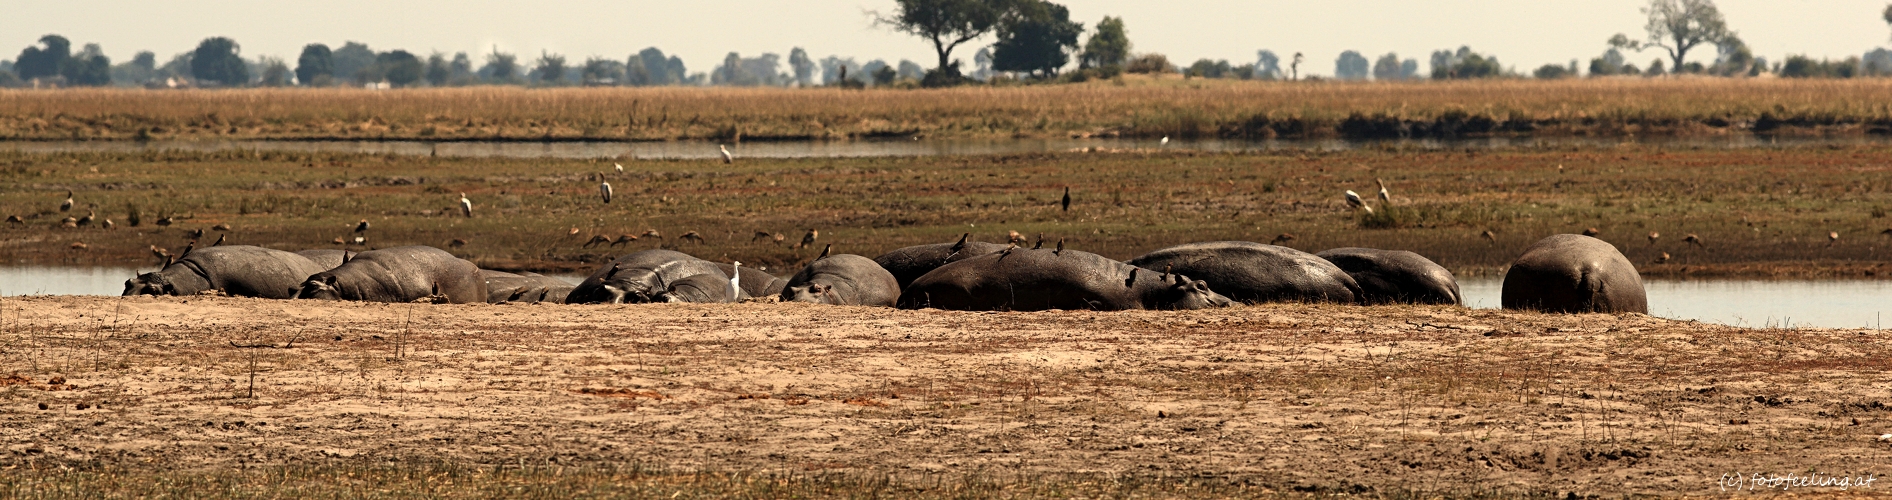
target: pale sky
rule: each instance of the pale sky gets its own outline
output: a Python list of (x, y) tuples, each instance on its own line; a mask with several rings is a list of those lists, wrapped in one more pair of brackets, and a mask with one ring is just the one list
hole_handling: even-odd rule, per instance
[[(292, 63), (304, 44), (361, 41), (377, 51), (404, 49), (418, 54), (465, 51), (477, 57), (494, 46), (527, 60), (544, 50), (562, 54), (575, 63), (593, 55), (620, 60), (649, 45), (682, 57), (692, 73), (707, 70), (732, 50), (748, 56), (803, 47), (815, 58), (838, 55), (862, 61), (910, 59), (930, 67), (934, 59), (928, 43), (872, 25), (865, 11), (892, 11), (894, 0), (519, 1), (515, 0), (0, 0), (0, 59), (10, 60), (44, 33), (62, 34), (75, 44), (100, 43), (116, 64), (142, 49), (157, 52), (161, 63), (209, 36), (229, 36), (241, 44), (243, 56), (274, 55)], [(1104, 15), (1123, 16), (1136, 52), (1158, 52), (1183, 65), (1200, 58), (1227, 59), (1237, 65), (1255, 60), (1258, 49), (1307, 55), (1304, 74), (1331, 74), (1339, 52), (1356, 49), (1371, 58), (1391, 51), (1425, 64), (1430, 51), (1467, 45), (1525, 73), (1542, 64), (1597, 57), (1615, 32), (1642, 37), (1644, 0), (1324, 0), (1320, 1), (1230, 0), (1065, 0), (1075, 20), (1090, 28)], [(1892, 31), (1880, 16), (1888, 0), (1718, 0), (1726, 19), (1758, 55), (1777, 62), (1790, 53), (1840, 59), (1892, 44)], [(1642, 66), (1661, 54), (1647, 50), (1628, 59)], [(987, 40), (954, 53), (970, 67), (973, 52)], [(1712, 61), (1712, 46), (1689, 59)]]

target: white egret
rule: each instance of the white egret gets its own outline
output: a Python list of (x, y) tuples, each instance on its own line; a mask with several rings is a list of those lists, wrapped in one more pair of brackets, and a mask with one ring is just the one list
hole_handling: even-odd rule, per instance
[(1383, 180), (1376, 178), (1375, 180), (1379, 187), (1378, 197), (1383, 204), (1390, 204), (1390, 194)]
[(465, 193), (462, 193), (459, 201), (461, 211), (465, 217), (470, 218), (472, 214), (473, 206), (471, 201), (467, 198)]
[(740, 269), (741, 263), (738, 261), (732, 261), (733, 267), (729, 281), (732, 300), (737, 300), (741, 297), (740, 278)]
[(1170, 141), (1169, 136), (1165, 136), (1160, 139), (1159, 144), (1160, 147), (1165, 147)]
[(733, 162), (733, 156), (731, 152), (723, 145), (719, 145), (719, 149), (723, 158), (725, 163), (728, 164)]
[(616, 172), (616, 173), (620, 173), (620, 174), (624, 172), (624, 167), (620, 164), (614, 164)]

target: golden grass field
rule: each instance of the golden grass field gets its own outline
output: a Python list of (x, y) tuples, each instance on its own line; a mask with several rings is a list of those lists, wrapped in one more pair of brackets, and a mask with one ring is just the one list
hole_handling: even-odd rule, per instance
[[(19, 215), (23, 223), (0, 225), (0, 259), (14, 264), (155, 265), (149, 247), (180, 251), (190, 241), (187, 231), (229, 224), (228, 242), (291, 249), (335, 246), (362, 219), (372, 223), (365, 247), (468, 244), (449, 250), (491, 268), (579, 272), (633, 250), (666, 246), (718, 261), (740, 260), (786, 276), (831, 242), (837, 252), (872, 256), (901, 246), (950, 241), (967, 232), (977, 240), (1003, 242), (1010, 231), (1123, 260), (1171, 244), (1229, 239), (1268, 242), (1285, 233), (1295, 237), (1283, 244), (1310, 252), (1352, 245), (1417, 251), (1465, 276), (1497, 273), (1528, 244), (1547, 235), (1597, 229), (1649, 275), (1884, 279), (1892, 219), (1892, 148), (1873, 146), (1718, 149), (1623, 146), (1474, 151), (1372, 148), (1340, 152), (1286, 151), (1236, 154), (1136, 151), (991, 156), (713, 161), (627, 161), (620, 175), (609, 160), (441, 159), (399, 156), (272, 153), (0, 153), (0, 216)], [(1348, 188), (1373, 198), (1376, 177), (1388, 182), (1394, 201), (1371, 220), (1349, 211), (1340, 194)], [(585, 246), (592, 237), (642, 233), (653, 228), (664, 235), (621, 246)], [(116, 222), (116, 229), (59, 227), (62, 218), (89, 214)], [(608, 206), (596, 194), (600, 177), (612, 183), (618, 197)], [(462, 218), (455, 207), (461, 192), (476, 203), (475, 217)], [(809, 228), (821, 231), (814, 248), (793, 248)], [(1067, 185), (1075, 198), (1069, 213), (1057, 205)], [(74, 212), (56, 211), (68, 190), (74, 191)], [(704, 236), (702, 245), (677, 239), (690, 231)], [(783, 242), (755, 238), (758, 231), (784, 236)], [(177, 218), (170, 228), (155, 225), (163, 216)], [(1705, 245), (1683, 242), (1692, 233)], [(128, 224), (134, 210), (143, 224)]]
[(902, 90), (687, 88), (580, 88), (532, 89), (497, 87), (379, 91), (340, 89), (261, 89), (166, 91), (110, 89), (0, 90), (0, 140), (263, 139), (324, 140), (732, 140), (816, 140), (878, 137), (981, 138), (1094, 136), (1274, 138), (1278, 137), (1392, 137), (1402, 125), (1414, 137), (1706, 135), (1745, 134), (1859, 134), (1892, 132), (1892, 113), (1883, 102), (1892, 91), (1892, 79), (1663, 79), (1511, 80), (1403, 83), (1274, 82), (1132, 77), (1073, 85)]

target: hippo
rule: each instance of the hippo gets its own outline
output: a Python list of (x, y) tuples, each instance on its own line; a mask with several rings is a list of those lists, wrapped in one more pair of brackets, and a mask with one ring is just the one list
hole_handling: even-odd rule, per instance
[(357, 252), (351, 252), (346, 250), (336, 249), (310, 249), (295, 252), (296, 254), (301, 255), (313, 261), (319, 265), (323, 266), (323, 270), (334, 269), (344, 263)]
[(567, 304), (613, 303), (637, 303), (652, 302), (656, 296), (669, 290), (672, 283), (700, 274), (709, 274), (727, 277), (716, 264), (676, 251), (652, 249), (626, 255), (595, 271), (571, 291), (566, 300)]
[(485, 302), (488, 298), (486, 282), (477, 266), (437, 248), (425, 246), (406, 246), (358, 252), (340, 267), (308, 276), (295, 298), (381, 302), (411, 302), (430, 297), (444, 297), (446, 302), (460, 304)]
[(1211, 282), (1217, 291), (1231, 299), (1251, 304), (1273, 302), (1327, 302), (1357, 304), (1362, 292), (1360, 285), (1342, 269), (1316, 256), (1290, 248), (1244, 241), (1220, 241), (1186, 244), (1160, 249), (1130, 260), (1128, 264), (1154, 271), (1167, 271)]
[(1182, 275), (1148, 271), (1094, 254), (1072, 250), (1033, 249), (1014, 248), (1008, 250), (965, 259), (942, 266), (915, 280), (902, 294), (897, 303), (900, 308), (913, 309), (929, 307), (952, 310), (994, 310), (1033, 311), (1054, 309), (1079, 310), (1197, 309), (1232, 305), (1229, 299), (1212, 291), (1208, 282), (1192, 280)]
[(486, 283), (488, 291), (486, 303), (538, 303), (542, 302), (563, 303), (573, 285), (558, 279), (527, 272), (518, 274), (482, 269), (480, 272)]
[(681, 303), (726, 303), (739, 302), (750, 297), (738, 287), (732, 287), (726, 274), (716, 273), (714, 274), (696, 274), (670, 283), (669, 288), (653, 297), (652, 302)]
[(781, 302), (809, 302), (836, 305), (895, 306), (901, 294), (901, 289), (895, 277), (873, 260), (858, 255), (838, 254), (815, 260), (788, 280), (780, 295)]
[(1560, 313), (1620, 313), (1624, 312), (1647, 313), (1647, 298), (1639, 275), (1633, 264), (1611, 244), (1592, 237), (1572, 234), (1560, 234), (1547, 237), (1532, 244), (1511, 264), (1502, 284), (1501, 301), (1503, 308)]
[(1361, 248), (1336, 248), (1315, 254), (1345, 271), (1361, 288), (1361, 302), (1369, 304), (1388, 304), (1393, 303), (1455, 305), (1462, 304), (1462, 296), (1454, 276), (1446, 269), (1416, 253), (1408, 251)]
[(893, 250), (877, 256), (873, 260), (885, 270), (894, 276), (901, 289), (907, 288), (914, 280), (943, 265), (972, 257), (993, 253), (1007, 249), (1008, 245), (967, 241), (968, 234), (963, 235), (957, 243), (946, 243), (911, 246)]
[(745, 294), (751, 297), (764, 297), (778, 295), (786, 285), (787, 281), (763, 271), (748, 267), (738, 267), (731, 264), (717, 263), (715, 265), (727, 275), (733, 272), (740, 272), (740, 286)]
[(208, 290), (216, 290), (235, 296), (280, 299), (293, 298), (299, 285), (309, 276), (327, 270), (323, 266), (295, 253), (247, 245), (227, 245), (192, 250), (159, 271), (140, 275), (127, 281), (123, 295), (191, 295)]

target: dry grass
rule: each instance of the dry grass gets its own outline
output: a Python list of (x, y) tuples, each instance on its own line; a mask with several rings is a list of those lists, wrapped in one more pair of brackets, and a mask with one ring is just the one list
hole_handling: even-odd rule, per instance
[(1752, 133), (1882, 133), (1892, 126), (1892, 113), (1879, 103), (1892, 91), (1892, 79), (1612, 79), (1537, 81), (1525, 80), (1358, 84), (1132, 78), (1075, 85), (927, 90), (748, 89), (654, 88), (568, 89), (472, 88), (386, 91), (279, 89), (192, 91), (81, 89), (53, 91), (0, 90), (0, 139), (65, 140), (168, 138), (206, 139), (627, 140), (833, 139), (912, 136), (985, 138), (1090, 136), (1199, 137), (1450, 137), (1496, 135), (1710, 135)]
[[(1785, 277), (1885, 277), (1892, 183), (1892, 149), (1877, 147), (1815, 147), (1733, 150), (1624, 147), (1477, 152), (1376, 149), (1329, 153), (1200, 154), (1135, 152), (959, 157), (706, 161), (641, 161), (615, 175), (608, 160), (435, 159), (393, 156), (263, 153), (0, 154), (0, 215), (21, 215), (25, 223), (0, 226), (0, 259), (15, 263), (150, 265), (149, 245), (179, 251), (188, 241), (185, 230), (230, 224), (230, 242), (293, 249), (331, 246), (363, 218), (373, 223), (368, 246), (469, 244), (451, 250), (493, 268), (577, 271), (636, 249), (667, 246), (715, 260), (739, 260), (784, 274), (831, 242), (837, 252), (872, 255), (905, 245), (950, 241), (965, 231), (984, 241), (1003, 241), (1008, 230), (1120, 259), (1183, 242), (1234, 239), (1268, 242), (1285, 232), (1296, 236), (1284, 245), (1311, 251), (1350, 245), (1414, 250), (1464, 274), (1498, 271), (1527, 244), (1546, 235), (1596, 228), (1650, 274)], [(1354, 216), (1337, 195), (1347, 188), (1371, 194), (1376, 177), (1389, 182), (1395, 201), (1372, 220)], [(68, 189), (76, 191), (74, 217), (93, 211), (120, 224), (116, 230), (60, 228), (57, 207)], [(594, 235), (642, 234), (651, 228), (667, 236), (617, 247), (583, 245)], [(614, 184), (618, 199), (606, 206), (595, 195), (599, 174)], [(477, 204), (475, 218), (461, 218), (453, 206), (463, 191)], [(810, 227), (822, 233), (813, 249), (792, 247)], [(1057, 207), (1062, 187), (1071, 186), (1075, 202), (1069, 213)], [(756, 231), (783, 234), (785, 242), (755, 241)], [(675, 238), (692, 230), (707, 238), (701, 245)], [(166, 216), (179, 218), (169, 229), (153, 223)], [(1682, 242), (1687, 234), (1699, 235), (1705, 247)], [(139, 212), (142, 226), (128, 227), (132, 211)]]

